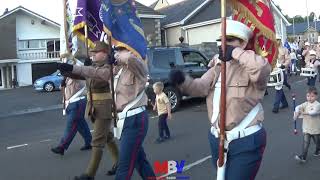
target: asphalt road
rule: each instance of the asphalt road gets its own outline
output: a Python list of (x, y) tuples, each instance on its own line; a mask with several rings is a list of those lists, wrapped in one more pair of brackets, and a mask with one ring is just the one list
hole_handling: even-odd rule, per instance
[[(74, 141), (63, 157), (51, 153), (50, 148), (58, 144), (65, 126), (65, 120), (58, 106), (60, 102), (60, 92), (48, 93), (36, 93), (30, 87), (6, 91), (0, 91), (0, 115), (0, 180), (69, 180), (74, 176), (82, 173), (85, 169), (90, 157), (90, 152), (83, 152), (79, 150), (83, 143), (82, 139), (77, 135)], [(174, 113), (174, 119), (168, 123), (172, 134), (172, 139), (162, 144), (155, 144), (154, 141), (157, 137), (157, 119), (151, 111), (148, 135), (144, 143), (145, 151), (150, 162), (169, 160), (186, 161), (187, 168), (182, 175), (194, 180), (210, 180), (215, 179), (215, 174), (210, 157), (210, 151), (207, 138), (209, 123), (206, 112), (206, 105), (203, 99), (196, 98), (185, 101), (180, 111)], [(261, 168), (256, 179), (261, 180), (320, 180), (320, 158), (313, 157), (314, 145), (310, 146), (310, 153), (307, 164), (301, 165), (294, 160), (294, 155), (300, 152), (302, 144), (301, 123), (297, 124), (300, 130), (298, 135), (293, 135), (292, 110), (288, 109), (281, 110), (278, 115), (271, 113), (274, 96), (274, 90), (270, 89), (263, 103), (265, 111), (265, 125), (268, 135), (267, 146)], [(297, 94), (297, 104), (305, 100), (306, 82), (298, 77), (294, 77), (290, 79), (293, 88), (291, 92), (285, 90), (288, 102), (292, 102), (290, 97), (293, 92)], [(114, 179), (103, 174), (112, 166), (109, 154), (106, 150), (96, 178), (97, 180)], [(139, 176), (135, 172), (133, 180), (139, 180)], [(15, 112), (25, 112), (20, 114)], [(31, 111), (35, 109), (39, 111)]]

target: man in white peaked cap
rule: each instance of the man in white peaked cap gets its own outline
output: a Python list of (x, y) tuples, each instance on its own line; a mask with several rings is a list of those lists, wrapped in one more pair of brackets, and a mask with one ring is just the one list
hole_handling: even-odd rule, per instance
[[(218, 180), (224, 179), (229, 180), (243, 180), (254, 179), (260, 166), (266, 144), (266, 132), (262, 125), (264, 118), (263, 109), (260, 103), (263, 99), (271, 69), (271, 67), (266, 59), (258, 55), (253, 51), (245, 49), (253, 33), (247, 26), (237, 21), (227, 20), (227, 26), (226, 33), (227, 43), (225, 59), (227, 68), (226, 71), (226, 83), (227, 87), (226, 92), (226, 137), (225, 146), (226, 152), (225, 154), (226, 162), (222, 168), (217, 168)], [(172, 70), (170, 73), (170, 79), (171, 83), (179, 87), (181, 91), (192, 96), (201, 96), (206, 97), (207, 102), (208, 116), (211, 123), (209, 134), (208, 136), (210, 144), (213, 162), (214, 166), (216, 166), (218, 158), (219, 136), (220, 106), (221, 78), (220, 74), (222, 55), (222, 51), (220, 47), (219, 52), (219, 59), (215, 61), (215, 65), (206, 72), (201, 78), (193, 79), (179, 70)]]

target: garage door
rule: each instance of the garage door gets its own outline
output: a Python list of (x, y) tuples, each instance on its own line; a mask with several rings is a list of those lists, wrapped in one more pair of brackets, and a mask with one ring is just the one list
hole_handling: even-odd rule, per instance
[(56, 70), (56, 63), (40, 63), (38, 64), (32, 64), (32, 82), (33, 82), (37, 79), (51, 74), (55, 72)]

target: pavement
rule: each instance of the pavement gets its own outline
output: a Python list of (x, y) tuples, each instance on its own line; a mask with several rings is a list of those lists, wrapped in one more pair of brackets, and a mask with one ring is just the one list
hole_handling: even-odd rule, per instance
[[(50, 148), (56, 146), (62, 136), (66, 122), (61, 110), (61, 92), (57, 91), (52, 93), (35, 92), (31, 87), (4, 91), (0, 91), (0, 130), (0, 180), (71, 180), (73, 176), (81, 174), (85, 169), (90, 157), (90, 151), (84, 152), (79, 150), (83, 143), (81, 137), (77, 135), (64, 157), (51, 153)], [(158, 133), (157, 124), (157, 118), (153, 112), (149, 112), (150, 121), (148, 134), (144, 142), (145, 151), (151, 164), (157, 161), (174, 160), (178, 161), (185, 160), (185, 169), (182, 175), (194, 180), (210, 180), (215, 179), (215, 172), (210, 156), (210, 151), (207, 138), (209, 127), (209, 123), (206, 111), (205, 99), (195, 98), (183, 102), (180, 110), (173, 114), (173, 120), (168, 122), (172, 135), (172, 139), (161, 144), (154, 143)], [(265, 112), (265, 121), (264, 125), (267, 131), (267, 146), (262, 164), (256, 180), (319, 180), (320, 174), (320, 158), (312, 156), (315, 146), (311, 145), (307, 163), (302, 165), (294, 161), (294, 155), (300, 153), (302, 144), (301, 122), (298, 123), (299, 131), (298, 135), (293, 135), (292, 108), (282, 110), (277, 114), (271, 113), (274, 96), (274, 90), (269, 88), (269, 95), (265, 97), (263, 104)], [(306, 81), (299, 77), (293, 76), (290, 80), (292, 91), (285, 90), (288, 102), (291, 103), (291, 93), (297, 93), (297, 105), (305, 101)], [(111, 166), (110, 154), (106, 150), (96, 177), (97, 180), (114, 179), (104, 175)], [(140, 180), (139, 175), (135, 172), (132, 180)], [(180, 175), (173, 174), (169, 177)]]

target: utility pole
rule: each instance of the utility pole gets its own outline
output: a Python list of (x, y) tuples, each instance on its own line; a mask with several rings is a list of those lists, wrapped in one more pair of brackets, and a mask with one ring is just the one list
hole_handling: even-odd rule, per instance
[(307, 30), (308, 42), (310, 42), (309, 28), (310, 26), (309, 19), (308, 6), (308, 0), (306, 0), (306, 4), (307, 16), (307, 23), (308, 27)]
[(295, 15), (293, 18), (293, 36), (295, 39)]

